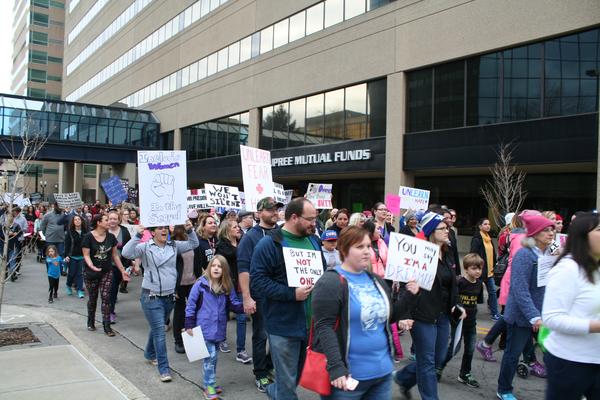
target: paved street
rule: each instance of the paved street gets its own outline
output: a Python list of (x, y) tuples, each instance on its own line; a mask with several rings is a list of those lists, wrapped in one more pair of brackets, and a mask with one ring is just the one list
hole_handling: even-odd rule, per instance
[[(85, 327), (86, 317), (86, 300), (66, 296), (64, 289), (65, 278), (61, 276), (59, 298), (51, 305), (47, 303), (47, 281), (44, 264), (36, 263), (34, 256), (30, 255), (25, 258), (21, 277), (14, 283), (8, 282), (3, 303), (31, 307), (65, 324), (88, 346), (151, 399), (193, 399), (202, 398), (199, 385), (202, 377), (201, 362), (189, 363), (184, 355), (176, 354), (173, 350), (172, 332), (167, 333), (169, 358), (173, 373), (173, 382), (164, 384), (159, 381), (156, 368), (144, 362), (143, 350), (147, 337), (148, 328), (139, 304), (141, 277), (134, 277), (129, 286), (129, 294), (120, 294), (117, 308), (118, 322), (112, 327), (118, 334), (113, 338), (105, 337), (99, 324), (97, 332), (88, 332)], [(470, 389), (456, 381), (461, 354), (448, 365), (439, 388), (441, 399), (459, 400), (484, 398), (489, 399), (495, 398), (496, 379), (498, 375), (499, 363), (484, 363), (477, 352), (473, 364), (473, 375), (483, 386), (479, 389)], [(217, 375), (218, 383), (224, 387), (223, 399), (266, 399), (265, 395), (255, 390), (251, 365), (243, 365), (235, 361), (235, 353), (220, 354)], [(515, 395), (520, 399), (543, 399), (545, 380), (533, 377), (523, 379), (516, 377), (515, 382)], [(480, 307), (479, 339), (491, 325), (486, 308)], [(235, 348), (235, 321), (229, 321), (228, 340), (230, 347)], [(300, 389), (300, 399), (317, 399), (316, 395)], [(409, 353), (410, 337), (406, 335), (402, 337), (405, 354)], [(250, 329), (248, 329), (247, 346), (250, 350)], [(418, 392), (414, 388), (412, 397), (419, 399)], [(12, 315), (13, 322), (18, 322), (19, 315)], [(394, 398), (399, 398), (398, 391), (394, 387)], [(97, 320), (101, 319), (98, 309)], [(495, 355), (501, 358), (501, 352)]]

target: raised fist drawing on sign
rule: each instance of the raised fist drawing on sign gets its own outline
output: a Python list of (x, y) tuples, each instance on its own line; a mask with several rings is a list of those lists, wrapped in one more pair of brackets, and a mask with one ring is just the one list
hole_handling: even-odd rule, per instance
[(172, 199), (174, 195), (174, 182), (175, 178), (171, 175), (163, 173), (159, 173), (155, 175), (151, 185), (151, 189), (154, 194), (158, 197), (167, 197), (170, 199)]

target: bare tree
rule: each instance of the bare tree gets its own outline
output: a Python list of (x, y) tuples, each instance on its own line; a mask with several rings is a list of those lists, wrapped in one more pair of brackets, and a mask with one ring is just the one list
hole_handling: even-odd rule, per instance
[(524, 188), (524, 182), (526, 175), (523, 171), (519, 171), (512, 162), (513, 158), (513, 148), (511, 144), (500, 143), (497, 153), (497, 162), (490, 168), (491, 178), (480, 190), (498, 226), (504, 226), (504, 215), (510, 212), (515, 212), (521, 209), (527, 194)]
[[(11, 180), (7, 179), (7, 189), (4, 194), (4, 199), (0, 200), (7, 203), (4, 213), (1, 226), (3, 237), (2, 256), (0, 264), (0, 315), (1, 311), (5, 282), (11, 275), (6, 278), (9, 265), (9, 239), (14, 219), (13, 216), (13, 205), (23, 194), (19, 192), (20, 184), (24, 177), (32, 162), (36, 160), (38, 154), (45, 145), (49, 137), (47, 133), (41, 130), (39, 120), (30, 117), (21, 124), (16, 125), (14, 129), (10, 129), (9, 134), (2, 137), (0, 144), (7, 156), (8, 162), (14, 166), (15, 172), (14, 179)], [(16, 271), (11, 271), (12, 275)]]

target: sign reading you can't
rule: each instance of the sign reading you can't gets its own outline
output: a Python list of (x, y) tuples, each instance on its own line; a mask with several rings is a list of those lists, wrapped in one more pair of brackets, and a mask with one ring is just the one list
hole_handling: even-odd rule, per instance
[(283, 167), (299, 165), (317, 164), (326, 163), (342, 162), (370, 160), (372, 157), (370, 149), (359, 149), (357, 150), (337, 151), (333, 152), (317, 153), (302, 155), (284, 157), (274, 158), (272, 160), (272, 167)]

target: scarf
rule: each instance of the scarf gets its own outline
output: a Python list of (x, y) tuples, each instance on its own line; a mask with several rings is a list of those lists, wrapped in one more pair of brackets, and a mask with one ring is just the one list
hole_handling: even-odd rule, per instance
[(492, 277), (494, 268), (494, 250), (493, 246), (492, 239), (488, 233), (480, 230), (481, 237), (482, 237), (486, 255), (487, 267), (488, 277)]

